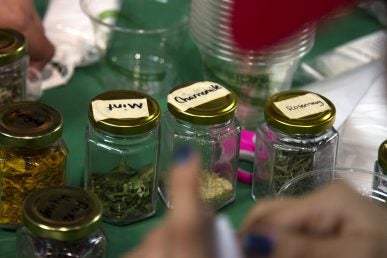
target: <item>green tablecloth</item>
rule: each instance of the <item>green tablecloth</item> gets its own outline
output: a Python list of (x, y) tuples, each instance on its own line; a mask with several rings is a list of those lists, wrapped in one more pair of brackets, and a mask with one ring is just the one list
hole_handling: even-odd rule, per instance
[[(80, 187), (83, 179), (85, 144), (85, 127), (87, 123), (87, 109), (90, 99), (103, 91), (101, 84), (97, 79), (98, 67), (95, 65), (77, 69), (68, 84), (62, 87), (46, 91), (42, 96), (41, 101), (54, 107), (62, 113), (64, 118), (64, 132), (63, 136), (69, 149), (70, 155), (68, 166), (68, 172), (69, 184)], [(341, 44), (358, 37), (380, 29), (381, 25), (362, 11), (358, 10), (349, 15), (326, 22), (335, 26), (321, 26), (317, 33), (315, 47), (305, 58), (312, 58)], [(101, 224), (108, 238), (108, 258), (118, 257), (126, 251), (134, 248), (148, 231), (161, 222), (166, 211), (160, 199), (156, 215), (151, 218), (126, 226), (115, 226), (105, 223)], [(179, 82), (197, 81), (202, 79), (201, 62), (196, 48), (187, 36), (181, 55)], [(237, 196), (234, 202), (218, 212), (229, 216), (235, 228), (239, 225), (253, 204), (250, 194), (250, 186), (237, 183)], [(0, 230), (0, 257), (15, 257), (15, 231)], [(41, 0), (39, 9), (43, 10), (46, 1)]]

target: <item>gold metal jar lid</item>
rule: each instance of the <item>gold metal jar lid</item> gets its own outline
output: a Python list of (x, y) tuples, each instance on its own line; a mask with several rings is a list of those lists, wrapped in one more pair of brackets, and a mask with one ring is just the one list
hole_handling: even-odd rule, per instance
[[(238, 105), (238, 101), (237, 96), (233, 92), (218, 84), (213, 82), (200, 82), (193, 84), (186, 84), (178, 86), (171, 90), (168, 96), (168, 109), (171, 114), (178, 119), (197, 125), (212, 125), (224, 123), (226, 122), (235, 116), (235, 112)], [(213, 89), (219, 89), (225, 92), (220, 98), (212, 99), (204, 103), (187, 109), (184, 109), (176, 105), (176, 101), (172, 100), (179, 96), (175, 96), (176, 92), (181, 92), (187, 98), (199, 96)], [(202, 90), (197, 91), (193, 95), (189, 92), (190, 86), (203, 84)], [(186, 92), (185, 89), (189, 89)]]
[[(90, 123), (96, 128), (117, 135), (134, 135), (148, 132), (159, 124), (160, 116), (160, 109), (158, 104), (156, 100), (150, 96), (143, 93), (134, 91), (126, 90), (114, 90), (105, 92), (93, 98), (89, 105), (89, 110), (88, 114)], [(146, 99), (149, 115), (141, 117), (133, 118), (109, 118), (97, 121), (95, 112), (93, 109), (93, 102), (99, 100), (103, 101), (126, 100), (133, 100), (135, 99)]]
[(14, 61), (19, 59), (26, 54), (26, 41), (24, 36), (20, 33), (12, 29), (0, 29), (0, 65), (2, 65), (14, 62)]
[(57, 187), (50, 187), (39, 190), (32, 193), (25, 199), (23, 209), (23, 223), (33, 234), (39, 237), (54, 239), (62, 241), (68, 241), (82, 238), (93, 232), (98, 228), (102, 213), (102, 207), (96, 195), (83, 189), (69, 186), (61, 186)]
[(380, 146), (378, 152), (378, 162), (381, 167), (382, 167), (383, 171), (387, 176), (387, 140), (385, 140)]
[[(334, 104), (326, 98), (318, 94), (306, 91), (298, 90), (291, 90), (277, 93), (268, 98), (265, 103), (264, 112), (265, 119), (268, 124), (278, 130), (288, 134), (317, 134), (327, 130), (333, 126), (336, 114), (336, 110)], [(298, 97), (304, 96), (305, 95), (312, 96), (317, 100), (295, 105), (293, 108), (298, 108), (301, 106), (311, 106), (315, 104), (322, 105), (325, 110), (300, 117), (296, 118), (289, 118), (277, 105), (278, 102), (288, 100), (290, 101)]]
[(22, 102), (18, 102), (6, 104), (0, 107), (0, 145), (12, 147), (27, 147), (29, 148), (46, 146), (56, 141), (61, 136), (63, 127), (63, 120), (61, 114), (55, 109), (50, 106), (37, 102), (23, 101)]

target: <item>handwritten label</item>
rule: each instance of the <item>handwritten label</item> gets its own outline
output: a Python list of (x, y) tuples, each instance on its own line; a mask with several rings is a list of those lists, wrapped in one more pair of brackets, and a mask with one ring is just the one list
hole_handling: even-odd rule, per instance
[(142, 99), (131, 99), (109, 100), (97, 100), (92, 102), (93, 115), (96, 122), (106, 119), (112, 118), (116, 119), (135, 118), (148, 117), (149, 113), (146, 97)]
[(320, 97), (318, 95), (311, 93), (277, 102), (274, 102), (274, 105), (286, 116), (291, 119), (296, 119), (323, 112), (331, 109), (329, 105)]
[(212, 101), (230, 94), (230, 92), (225, 88), (217, 83), (205, 81), (206, 82), (199, 82), (183, 88), (178, 89), (174, 91), (168, 95), (168, 102), (177, 108), (182, 111), (186, 111), (187, 109), (195, 107), (208, 102)]

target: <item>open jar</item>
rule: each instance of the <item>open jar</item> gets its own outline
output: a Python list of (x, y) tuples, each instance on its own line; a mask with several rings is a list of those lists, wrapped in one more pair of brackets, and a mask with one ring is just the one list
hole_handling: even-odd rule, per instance
[(104, 258), (106, 254), (106, 237), (99, 228), (102, 208), (100, 203), (95, 195), (82, 189), (68, 186), (52, 187), (39, 190), (28, 196), (24, 204), (23, 222), (24, 226), (19, 229), (17, 233), (17, 244), (18, 248), (17, 253), (17, 258), (47, 258), (51, 257), (86, 258)]
[(53, 108), (45, 104), (34, 102), (16, 102), (3, 105), (0, 109), (0, 227), (7, 228), (15, 228), (21, 223), (23, 202), (27, 195), (35, 190), (50, 186), (65, 185), (66, 164), (68, 151), (61, 137), (63, 126), (63, 122), (61, 114)]
[(87, 139), (85, 187), (95, 193), (101, 201), (103, 208), (103, 219), (113, 224), (122, 225), (134, 222), (155, 214), (157, 196), (156, 185), (157, 175), (156, 170), (158, 162), (159, 148), (159, 126), (160, 110), (157, 102), (151, 97), (143, 93), (126, 90), (115, 90), (103, 93), (93, 98), (89, 106), (89, 124), (87, 128)]
[(200, 190), (201, 196), (207, 204), (215, 209), (221, 208), (234, 200), (235, 196), (236, 173), (239, 154), (240, 126), (235, 116), (235, 111), (237, 107), (237, 99), (235, 94), (217, 83), (207, 82), (199, 82), (194, 84), (181, 86), (172, 90), (168, 96), (168, 110), (163, 121), (163, 130), (161, 159), (163, 160), (159, 167), (159, 191), (163, 200), (170, 209), (173, 205), (170, 200), (169, 193), (172, 187), (169, 183), (169, 177), (168, 172), (173, 164), (173, 157), (179, 149), (188, 146), (202, 156)]
[(25, 37), (20, 33), (12, 29), (4, 29), (0, 29), (0, 79), (1, 83), (0, 88), (0, 104), (8, 103), (24, 99), (26, 94), (26, 87), (28, 64), (28, 60), (26, 42)]
[(321, 95), (305, 91), (295, 90), (279, 92), (267, 99), (264, 109), (265, 122), (257, 129), (256, 140), (256, 145), (253, 174), (252, 197), (256, 200), (264, 196), (276, 194), (282, 185), (296, 176), (312, 170), (335, 168), (338, 139), (338, 134), (333, 125), (336, 113), (333, 103)]

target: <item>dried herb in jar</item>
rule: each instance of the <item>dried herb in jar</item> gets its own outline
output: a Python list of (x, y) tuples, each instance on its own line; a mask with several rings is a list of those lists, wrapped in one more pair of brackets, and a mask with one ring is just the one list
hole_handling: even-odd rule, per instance
[(1, 28), (0, 33), (0, 103), (3, 104), (20, 100), (25, 97), (27, 74), (28, 66), (27, 49), (25, 37), (20, 33), (12, 29), (7, 29)]
[(0, 184), (1, 188), (0, 195), (0, 224), (17, 224), (21, 223), (23, 202), (30, 192), (49, 186), (55, 186), (64, 185), (65, 181), (66, 158), (67, 152), (63, 146), (54, 146), (44, 149), (36, 150), (32, 153), (27, 151), (8, 151), (4, 149), (0, 151), (0, 173), (1, 171)]
[(153, 208), (152, 203), (153, 193), (154, 169), (149, 166), (139, 170), (131, 168), (124, 163), (121, 164), (108, 173), (92, 173), (90, 177), (89, 185), (91, 189), (99, 198), (102, 204), (104, 217), (108, 219), (119, 220), (124, 220), (131, 217), (134, 218), (152, 212)]
[(297, 176), (312, 170), (313, 169), (314, 153), (306, 152), (298, 152), (283, 150), (276, 150), (273, 166), (272, 191), (276, 192), (287, 182)]
[(231, 182), (217, 173), (209, 171), (203, 171), (201, 176), (200, 185), (200, 193), (203, 200), (209, 205), (216, 208), (218, 206), (231, 199), (233, 194), (233, 186)]

